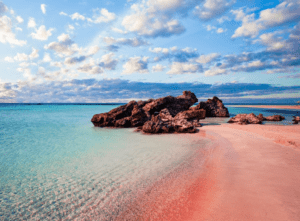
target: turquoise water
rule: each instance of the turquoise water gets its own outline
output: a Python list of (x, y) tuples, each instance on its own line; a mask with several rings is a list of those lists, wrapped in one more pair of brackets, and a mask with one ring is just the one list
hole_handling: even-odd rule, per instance
[[(0, 104), (0, 220), (112, 220), (125, 210), (128, 202), (132, 201), (141, 190), (145, 191), (158, 181), (183, 165), (188, 168), (193, 159), (199, 157), (198, 150), (206, 146), (209, 141), (196, 136), (170, 135), (145, 135), (135, 132), (131, 129), (120, 129), (94, 128), (90, 120), (94, 114), (108, 111), (118, 106), (114, 105), (36, 105)], [(229, 110), (232, 116), (238, 113), (262, 113), (266, 116), (277, 114), (285, 116), (286, 120), (278, 124), (291, 124), (292, 116), (299, 115), (298, 110), (273, 110), (250, 108), (231, 108)], [(215, 120), (216, 124), (226, 122), (228, 119)], [(213, 123), (208, 119), (207, 124)]]
[(94, 114), (108, 111), (117, 106), (107, 105), (103, 106), (95, 105), (86, 106), (80, 105), (8, 105), (0, 104), (0, 212), (0, 220), (111, 220), (126, 209), (127, 202), (135, 197), (142, 187), (146, 189), (184, 163), (196, 157), (195, 153), (199, 148), (204, 147), (206, 141), (179, 135), (170, 135), (150, 136), (135, 132), (131, 129), (119, 129), (95, 128), (89, 120)]

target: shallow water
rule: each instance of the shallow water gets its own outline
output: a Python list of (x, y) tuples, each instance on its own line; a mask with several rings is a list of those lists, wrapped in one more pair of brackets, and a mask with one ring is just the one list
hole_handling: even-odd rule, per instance
[(90, 219), (103, 220), (111, 220), (126, 210), (126, 206), (138, 193), (152, 185), (178, 168), (185, 165), (198, 155), (194, 155), (209, 141), (205, 139), (200, 140), (190, 136), (177, 135), (145, 135), (135, 132), (131, 129), (117, 129), (95, 128), (90, 121), (91, 117), (96, 113), (108, 111), (116, 106), (49, 105), (2, 105), (0, 107), (0, 163), (0, 220), (86, 220)]

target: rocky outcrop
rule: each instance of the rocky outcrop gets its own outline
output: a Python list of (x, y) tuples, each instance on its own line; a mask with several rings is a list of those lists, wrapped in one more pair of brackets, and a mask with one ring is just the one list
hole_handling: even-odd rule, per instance
[(206, 110), (206, 117), (229, 117), (229, 113), (227, 108), (223, 105), (222, 100), (221, 100), (217, 97), (215, 96), (211, 99), (209, 99), (205, 102), (200, 102), (197, 106), (189, 108), (194, 110), (199, 109), (197, 110), (202, 109)]
[(285, 119), (286, 118), (280, 115), (272, 115), (274, 116), (264, 117), (264, 121), (281, 121)]
[(114, 109), (107, 113), (95, 114), (91, 120), (94, 126), (103, 127), (138, 127), (146, 133), (169, 133), (173, 132), (188, 133), (196, 132), (196, 127), (201, 126), (199, 123), (199, 119), (205, 119), (205, 110), (195, 109), (196, 110), (189, 109), (192, 105), (198, 101), (194, 93), (184, 90), (183, 95), (176, 97), (169, 96), (155, 100), (151, 99), (147, 101), (132, 101), (127, 104)]
[(145, 123), (142, 128), (142, 131), (146, 133), (168, 133), (172, 132), (183, 133), (193, 133), (197, 131), (196, 127), (202, 126), (199, 123), (199, 119), (204, 119), (205, 117), (205, 110), (200, 110), (192, 111), (190, 110), (178, 113), (175, 117), (172, 117), (172, 116), (167, 108), (166, 108), (162, 110), (161, 110), (158, 115), (154, 116), (152, 116), (152, 119), (146, 122)]
[(244, 125), (249, 124), (260, 124), (264, 121), (281, 121), (285, 119), (283, 116), (279, 115), (275, 115), (267, 117), (265, 117), (261, 114), (260, 113), (257, 117), (255, 114), (251, 113), (252, 114), (239, 114), (229, 120), (228, 123), (236, 123)]
[(293, 119), (293, 124), (298, 124), (300, 121), (300, 116), (294, 116)]
[(262, 122), (262, 120), (258, 118), (255, 114), (251, 113), (252, 114), (239, 114), (234, 117), (233, 117), (227, 122), (230, 123), (236, 123), (244, 125), (249, 124), (261, 124)]

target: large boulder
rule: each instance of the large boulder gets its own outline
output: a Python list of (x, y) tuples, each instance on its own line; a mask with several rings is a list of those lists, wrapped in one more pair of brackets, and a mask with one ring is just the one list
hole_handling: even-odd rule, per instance
[(146, 133), (168, 133), (172, 132), (183, 133), (193, 133), (197, 131), (196, 126), (198, 126), (196, 123), (194, 117), (192, 122), (185, 118), (181, 118), (177, 116), (173, 118), (168, 109), (166, 108), (162, 110), (155, 116), (153, 115), (151, 119), (144, 124), (142, 128), (142, 131)]
[(233, 117), (227, 122), (230, 123), (236, 123), (244, 125), (249, 124), (261, 124), (262, 122), (262, 120), (258, 118), (255, 114), (251, 113), (252, 114), (239, 114), (234, 117)]
[(194, 110), (199, 109), (197, 110), (202, 109), (206, 110), (206, 117), (229, 117), (229, 113), (227, 108), (223, 105), (222, 100), (215, 96), (211, 99), (209, 99), (205, 102), (201, 102), (196, 106), (191, 108), (189, 108)]
[(205, 119), (205, 110), (188, 110), (192, 105), (198, 101), (194, 93), (185, 90), (182, 95), (175, 97), (169, 96), (157, 99), (151, 99), (147, 101), (132, 101), (127, 104), (114, 109), (107, 113), (95, 114), (91, 120), (95, 126), (102, 127), (138, 127), (147, 133), (159, 133), (182, 132), (194, 132), (196, 131), (195, 127), (200, 126), (199, 119)]

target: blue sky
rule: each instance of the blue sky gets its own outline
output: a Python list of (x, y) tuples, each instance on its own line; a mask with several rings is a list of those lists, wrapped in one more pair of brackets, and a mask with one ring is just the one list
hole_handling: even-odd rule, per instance
[(216, 95), (228, 102), (246, 102), (254, 99), (262, 102), (270, 100), (300, 100), (300, 71), (300, 0), (273, 1), (245, 0), (145, 0), (104, 1), (94, 0), (70, 1), (66, 0), (58, 1), (30, 1), (13, 0), (0, 2), (0, 102), (126, 102), (132, 99), (141, 99), (154, 98), (170, 94), (176, 96), (183, 90), (192, 90), (201, 100)]

